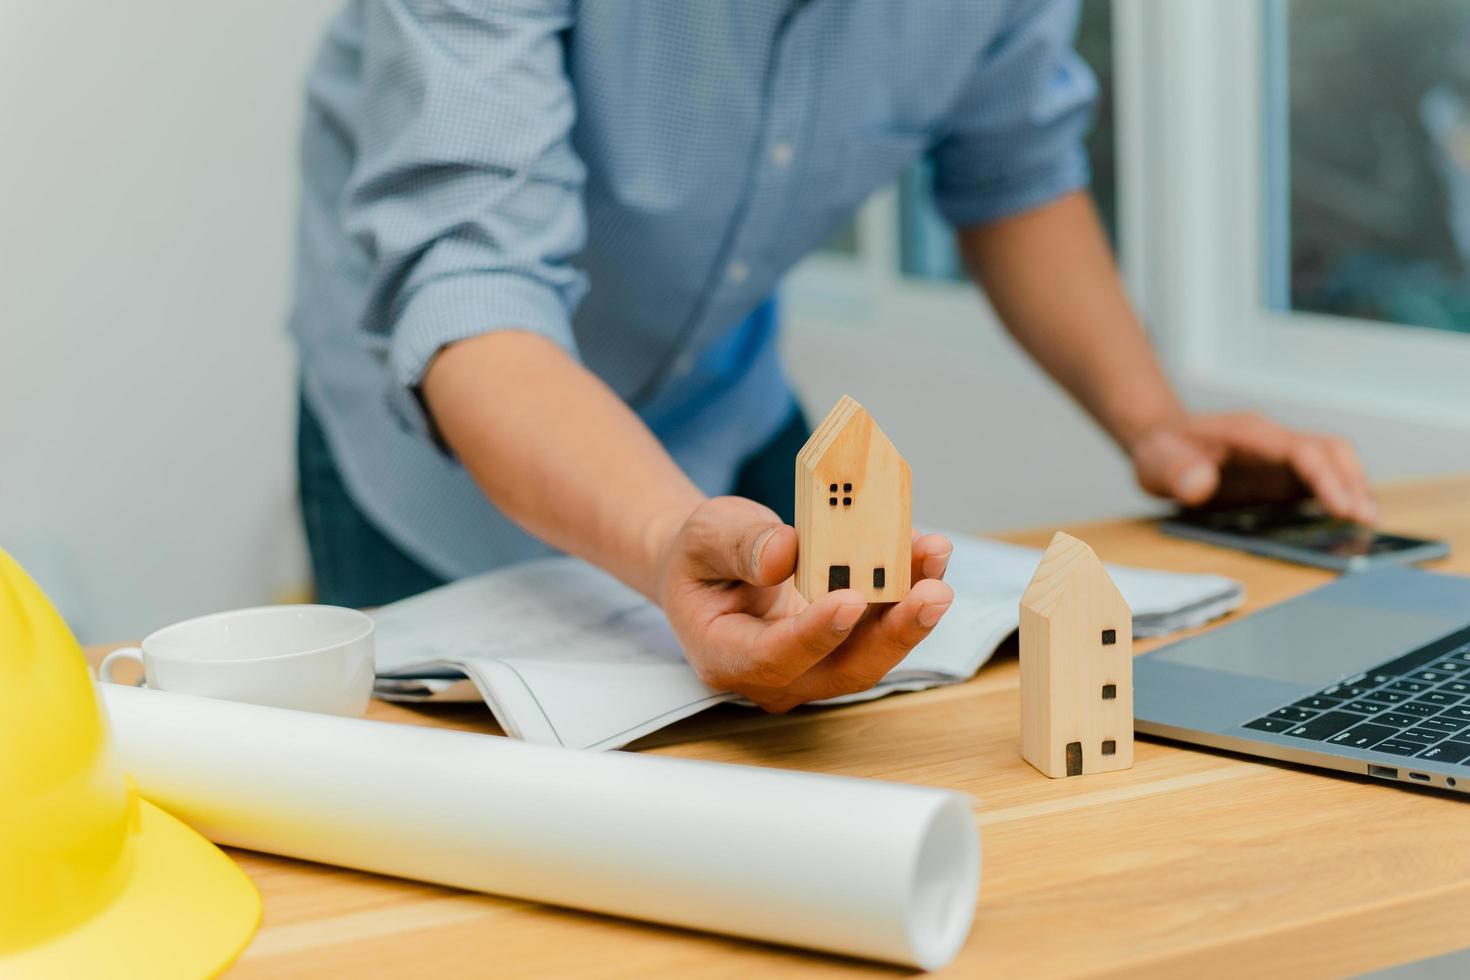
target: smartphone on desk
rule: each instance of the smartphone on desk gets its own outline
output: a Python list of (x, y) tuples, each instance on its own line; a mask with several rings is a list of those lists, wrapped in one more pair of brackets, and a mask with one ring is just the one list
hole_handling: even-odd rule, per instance
[(1187, 510), (1160, 522), (1160, 529), (1166, 533), (1287, 561), (1343, 572), (1357, 572), (1386, 565), (1416, 563), (1448, 556), (1448, 543), (1383, 532), (1360, 524), (1331, 517), (1313, 503), (1263, 505), (1213, 510)]

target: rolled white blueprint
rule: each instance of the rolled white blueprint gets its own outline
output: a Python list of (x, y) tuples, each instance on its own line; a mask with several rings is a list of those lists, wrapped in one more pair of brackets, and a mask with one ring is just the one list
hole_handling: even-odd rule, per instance
[(972, 920), (979, 885), (980, 839), (965, 797), (951, 791), (825, 775), (622, 753), (585, 753), (475, 734), (330, 716), (102, 684), (118, 754), (144, 795), (218, 843), (480, 891), (931, 969), (946, 965), (963, 945)]

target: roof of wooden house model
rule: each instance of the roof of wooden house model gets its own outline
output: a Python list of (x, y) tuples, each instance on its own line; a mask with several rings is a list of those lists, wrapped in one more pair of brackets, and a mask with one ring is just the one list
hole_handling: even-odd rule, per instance
[(1045, 614), (1053, 610), (1079, 575), (1098, 575), (1121, 598), (1097, 555), (1085, 542), (1062, 532), (1057, 532), (1048, 546), (1032, 579), (1021, 599), (1021, 605), (1038, 613)]
[(874, 435), (891, 445), (891, 442), (864, 407), (850, 396), (844, 395), (808, 439), (797, 456), (797, 467), (811, 472), (819, 465), (839, 435), (860, 418), (866, 419)]

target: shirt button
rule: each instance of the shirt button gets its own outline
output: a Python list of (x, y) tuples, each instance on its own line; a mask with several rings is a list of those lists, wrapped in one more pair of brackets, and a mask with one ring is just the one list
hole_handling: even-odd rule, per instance
[(785, 170), (791, 163), (794, 155), (793, 147), (788, 143), (782, 142), (774, 145), (770, 152), (772, 162), (777, 168)]
[(745, 282), (749, 276), (749, 267), (747, 263), (738, 259), (730, 263), (727, 270), (727, 277), (729, 281), (735, 284), (740, 284)]

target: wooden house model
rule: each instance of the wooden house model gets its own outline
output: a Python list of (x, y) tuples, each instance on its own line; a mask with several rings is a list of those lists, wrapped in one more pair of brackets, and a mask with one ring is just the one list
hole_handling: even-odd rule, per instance
[(1059, 777), (1126, 769), (1133, 764), (1132, 619), (1129, 607), (1091, 547), (1064, 533), (1055, 534), (1022, 598), (1020, 610), (1021, 748), (1023, 757), (1046, 776)]
[(811, 601), (832, 590), (852, 588), (864, 594), (868, 602), (897, 602), (908, 593), (911, 583), (911, 475), (909, 466), (865, 409), (851, 397), (843, 396), (797, 454), (795, 512), (799, 544), (796, 579), (799, 592)]

